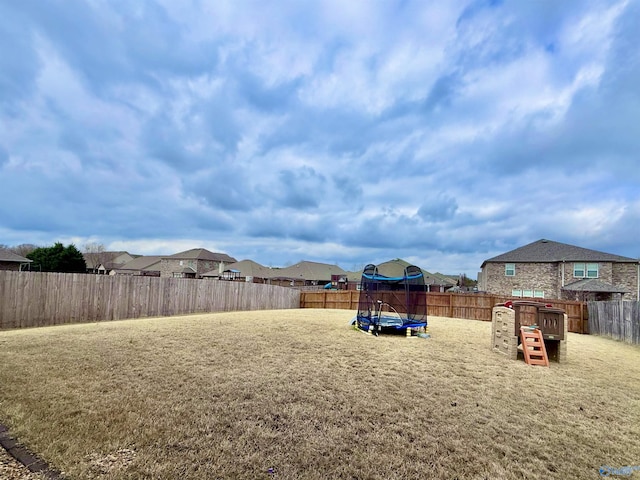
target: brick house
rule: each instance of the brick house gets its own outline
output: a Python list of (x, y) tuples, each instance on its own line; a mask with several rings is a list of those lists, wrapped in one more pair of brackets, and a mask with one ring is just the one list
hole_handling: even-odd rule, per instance
[(9, 270), (18, 271), (22, 270), (22, 265), (28, 266), (33, 261), (20, 255), (14, 253), (7, 249), (2, 248), (4, 249), (0, 249), (0, 270)]
[(222, 271), (217, 268), (202, 275), (203, 278), (237, 281), (255, 283), (270, 283), (272, 272), (270, 268), (261, 265), (251, 260), (246, 259), (238, 262), (226, 265)]
[(269, 283), (282, 286), (309, 287), (321, 287), (331, 283), (333, 278), (339, 278), (344, 277), (346, 283), (346, 278), (347, 272), (337, 265), (308, 261), (301, 261), (293, 265), (282, 268), (275, 268), (271, 270), (271, 275)]
[(160, 263), (160, 277), (167, 277), (192, 278), (201, 278), (204, 273), (217, 269), (222, 272), (225, 266), (236, 262), (237, 260), (224, 253), (215, 253), (203, 248), (196, 248), (165, 257), (162, 257)]
[(625, 300), (638, 300), (640, 296), (640, 260), (597, 251), (543, 239), (532, 243), (484, 261), (478, 276), (478, 285), (480, 290), (499, 295), (520, 297), (575, 300), (607, 300), (621, 298)]

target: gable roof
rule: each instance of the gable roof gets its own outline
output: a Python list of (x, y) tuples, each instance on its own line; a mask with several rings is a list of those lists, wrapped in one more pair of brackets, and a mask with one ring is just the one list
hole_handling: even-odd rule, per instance
[(82, 254), (86, 264), (87, 268), (91, 269), (98, 268), (101, 264), (107, 270), (115, 269), (133, 259), (139, 257), (139, 255), (130, 254), (126, 251), (104, 251), (102, 252), (86, 252)]
[(515, 263), (546, 263), (568, 261), (629, 263), (638, 263), (637, 259), (602, 252), (544, 239), (541, 239), (534, 242), (497, 256), (484, 261), (482, 267), (491, 262), (498, 263), (508, 262)]
[(19, 255), (7, 249), (0, 249), (0, 261), (3, 262), (27, 263), (31, 263), (32, 260)]
[[(378, 273), (387, 277), (403, 277), (406, 266), (413, 265), (406, 261), (398, 258), (399, 259), (390, 260), (377, 265)], [(427, 285), (437, 285), (450, 286), (455, 285), (456, 282), (445, 276), (440, 274), (434, 274), (419, 267), (423, 274), (425, 283)], [(362, 270), (357, 273), (358, 277), (356, 281), (360, 281), (362, 274)]]
[(446, 285), (448, 284), (452, 285), (456, 285), (458, 281), (458, 276), (447, 275), (437, 272), (433, 273), (431, 273), (432, 276), (442, 280), (441, 281)]
[(195, 248), (168, 256), (161, 257), (163, 258), (174, 259), (205, 260), (229, 263), (234, 263), (238, 261), (234, 258), (224, 253), (215, 253), (203, 248)]
[(116, 268), (118, 270), (146, 271), (160, 271), (160, 262), (163, 257), (159, 256), (140, 256)]
[(302, 261), (290, 266), (279, 269), (272, 269), (271, 278), (284, 278), (291, 279), (314, 280), (330, 280), (332, 275), (346, 275), (346, 272), (342, 268), (337, 265), (326, 264), (322, 263), (307, 261)]
[[(241, 277), (270, 278), (271, 274), (271, 269), (251, 260), (246, 259), (241, 261), (230, 264), (225, 267), (225, 271), (235, 271), (239, 272)], [(202, 274), (203, 277), (219, 277), (221, 272), (217, 269)]]

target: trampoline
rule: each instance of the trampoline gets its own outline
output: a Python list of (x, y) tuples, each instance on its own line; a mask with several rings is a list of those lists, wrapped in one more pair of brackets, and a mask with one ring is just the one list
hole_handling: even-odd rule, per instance
[(358, 328), (376, 335), (380, 333), (403, 333), (409, 335), (421, 328), (427, 328), (427, 311), (426, 292), (423, 272), (419, 267), (412, 265), (405, 267), (403, 277), (389, 277), (380, 274), (376, 265), (370, 264), (364, 268), (361, 279), (359, 302), (356, 323)]

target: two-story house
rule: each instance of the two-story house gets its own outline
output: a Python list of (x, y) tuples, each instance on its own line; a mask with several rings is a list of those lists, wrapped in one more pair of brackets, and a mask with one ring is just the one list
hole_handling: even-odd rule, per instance
[(621, 298), (628, 300), (638, 300), (640, 296), (640, 261), (636, 259), (597, 251), (548, 240), (542, 239), (489, 259), (483, 262), (478, 278), (479, 289), (493, 294), (518, 297), (578, 300), (607, 300)]
[(196, 248), (161, 258), (159, 271), (161, 277), (197, 278), (201, 278), (203, 274), (215, 269), (219, 269), (220, 273), (224, 270), (224, 266), (235, 262), (238, 260), (223, 253), (215, 253), (203, 248)]

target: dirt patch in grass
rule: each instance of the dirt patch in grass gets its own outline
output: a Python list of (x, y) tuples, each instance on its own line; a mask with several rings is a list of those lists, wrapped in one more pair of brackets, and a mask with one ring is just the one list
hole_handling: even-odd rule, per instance
[(347, 326), (354, 311), (304, 309), (264, 312), (240, 312), (44, 328), (0, 333), (0, 418), (24, 444), (72, 478), (136, 479), (267, 478), (295, 479), (348, 478), (392, 479), (397, 478), (598, 478), (600, 466), (640, 466), (640, 349), (604, 338), (569, 334), (567, 363), (544, 368), (513, 361), (489, 350), (491, 323), (431, 317), (429, 339), (365, 335)]

